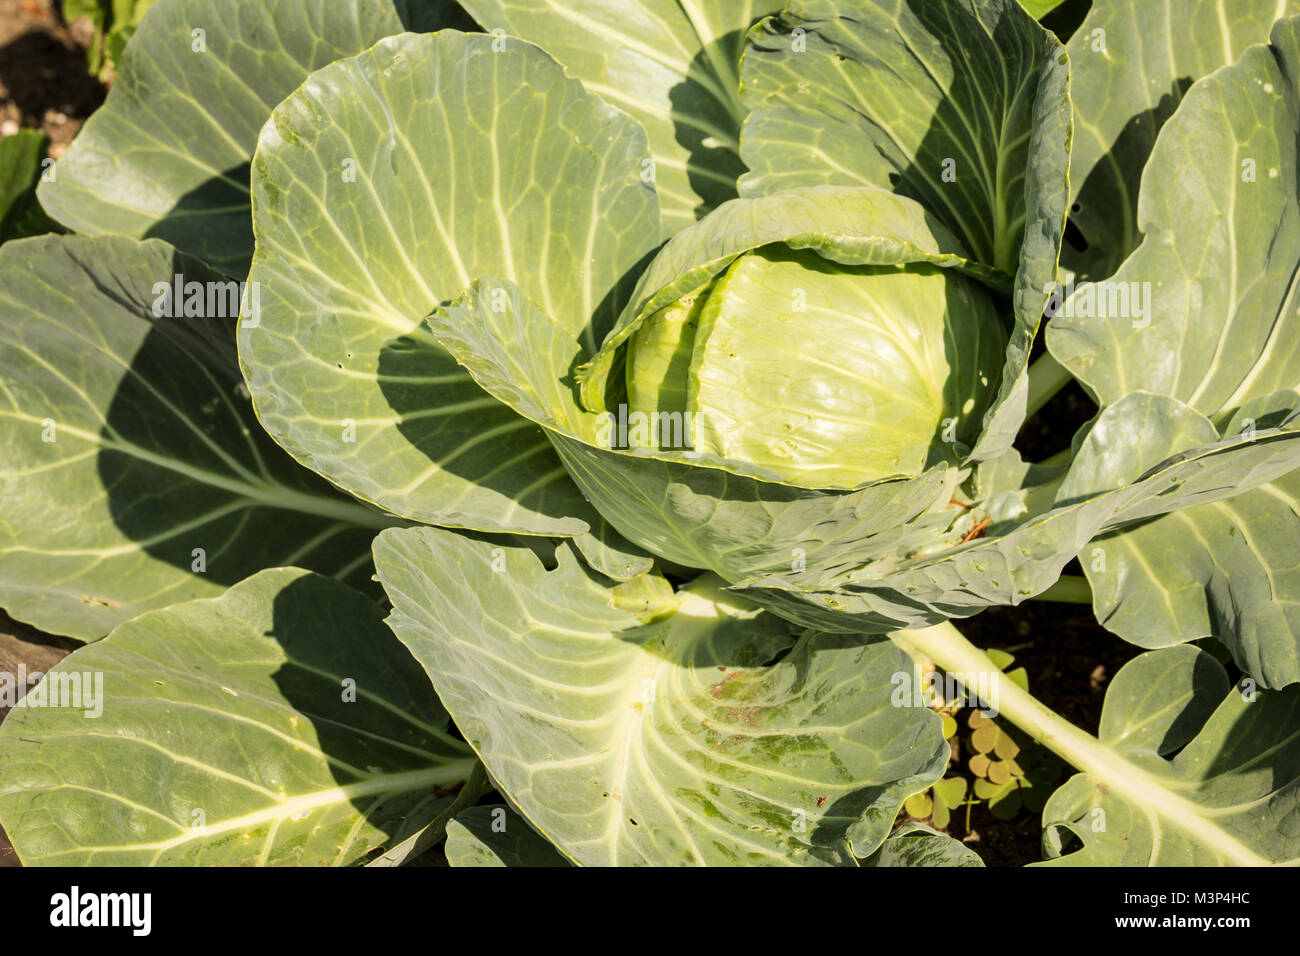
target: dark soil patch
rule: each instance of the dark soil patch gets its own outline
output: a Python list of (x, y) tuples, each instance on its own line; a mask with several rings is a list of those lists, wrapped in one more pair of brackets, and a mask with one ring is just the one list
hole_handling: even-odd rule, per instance
[(84, 121), (104, 99), (105, 89), (87, 70), (85, 45), (89, 38), (83, 20), (72, 29), (64, 23), (50, 0), (0, 0), (0, 139), (22, 128), (41, 129), (51, 138), (50, 157), (59, 159)]

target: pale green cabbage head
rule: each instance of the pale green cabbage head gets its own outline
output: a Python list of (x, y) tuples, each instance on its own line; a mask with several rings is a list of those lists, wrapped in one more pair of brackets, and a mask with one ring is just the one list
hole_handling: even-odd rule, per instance
[[(768, 469), (792, 484), (815, 488), (848, 487), (896, 475), (912, 475), (939, 461), (959, 461), (978, 436), (983, 415), (998, 392), (1007, 336), (987, 294), (974, 282), (950, 270), (917, 263), (905, 266), (844, 266), (813, 253), (772, 244), (744, 254), (706, 286), (651, 315), (630, 338), (625, 363), (629, 409), (651, 423), (681, 416), (692, 449)], [(650, 427), (654, 447), (670, 447), (675, 438)]]

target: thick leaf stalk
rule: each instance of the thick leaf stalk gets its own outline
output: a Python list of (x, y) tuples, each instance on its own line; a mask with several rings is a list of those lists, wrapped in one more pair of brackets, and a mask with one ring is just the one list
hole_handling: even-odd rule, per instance
[(1214, 811), (1183, 798), (1155, 775), (1120, 754), (1116, 750), (1067, 721), (1010, 680), (1001, 680), (1002, 673), (985, 652), (971, 643), (949, 622), (924, 629), (899, 631), (894, 635), (928, 656), (939, 668), (972, 681), (977, 677), (996, 682), (996, 707), (1000, 715), (1088, 776), (1095, 787), (1105, 789), (1163, 819), (1165, 823), (1180, 830), (1197, 843), (1231, 863), (1248, 866), (1270, 865), (1271, 861), (1258, 854), (1214, 822)]

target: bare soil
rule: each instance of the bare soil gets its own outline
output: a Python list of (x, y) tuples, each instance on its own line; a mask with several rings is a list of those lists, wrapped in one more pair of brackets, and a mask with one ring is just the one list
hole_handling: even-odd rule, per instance
[[(48, 635), (13, 620), (0, 610), (0, 675), (13, 675), (14, 681), (20, 673), (29, 678), (36, 674), (44, 674), (80, 644), (72, 640)], [(21, 865), (5, 834), (0, 829), (0, 867)], [(4, 719), (10, 709), (0, 700), (0, 722)]]

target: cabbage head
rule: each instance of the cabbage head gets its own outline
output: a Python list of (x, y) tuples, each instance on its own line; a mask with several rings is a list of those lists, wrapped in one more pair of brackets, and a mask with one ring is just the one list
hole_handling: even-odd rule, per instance
[(625, 368), (629, 411), (644, 415), (648, 440), (657, 448), (685, 439), (690, 448), (769, 469), (792, 484), (815, 488), (850, 487), (900, 474), (917, 474), (930, 464), (956, 460), (978, 436), (978, 425), (996, 393), (1007, 340), (988, 294), (965, 276), (926, 264), (845, 267), (809, 251), (771, 245), (737, 257), (721, 277), (652, 314), (628, 341)]

